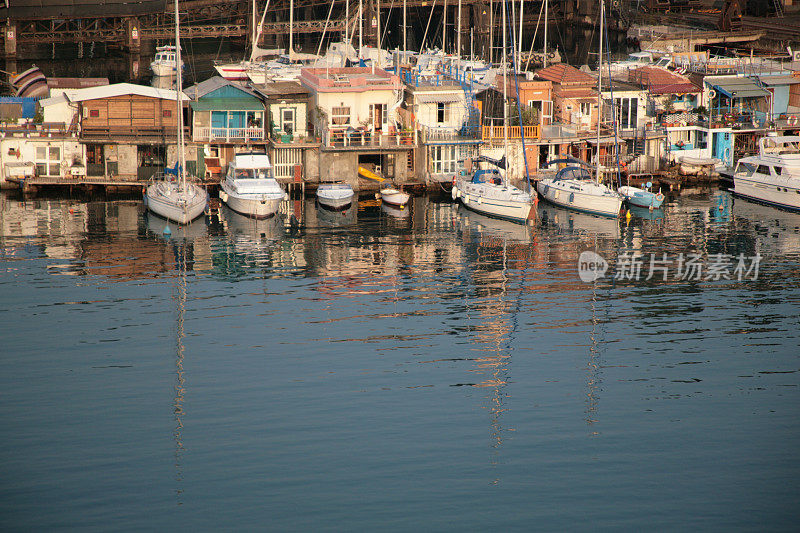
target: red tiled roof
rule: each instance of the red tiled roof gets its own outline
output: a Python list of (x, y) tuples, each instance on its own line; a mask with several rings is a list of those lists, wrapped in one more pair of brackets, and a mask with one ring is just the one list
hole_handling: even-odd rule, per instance
[(671, 72), (668, 70), (660, 67), (644, 66), (629, 71), (629, 81), (646, 85), (664, 85), (690, 82), (688, 78), (679, 74)]
[(554, 91), (556, 95), (562, 98), (574, 99), (597, 98), (597, 91), (589, 87), (571, 87), (564, 89), (556, 90)]
[(537, 78), (548, 80), (561, 85), (577, 85), (581, 86), (591, 85), (596, 83), (596, 79), (590, 75), (585, 73), (574, 67), (563, 63), (558, 63), (536, 72)]
[(701, 92), (701, 88), (688, 81), (684, 82), (663, 84), (650, 86), (649, 91), (652, 94), (684, 94), (689, 93), (696, 94)]

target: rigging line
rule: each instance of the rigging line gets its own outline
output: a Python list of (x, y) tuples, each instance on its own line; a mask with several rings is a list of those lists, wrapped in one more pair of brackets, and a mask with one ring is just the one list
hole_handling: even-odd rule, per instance
[[(608, 57), (607, 65), (608, 71), (608, 79), (610, 91), (611, 102), (612, 122), (614, 134), (614, 151), (616, 167), (616, 186), (621, 187), (620, 161), (619, 152), (617, 115), (614, 98), (613, 87), (613, 83), (611, 77), (611, 63), (610, 42), (608, 36), (608, 27), (606, 27), (605, 35), (606, 49), (606, 54)], [(602, 69), (602, 57), (599, 68)]]
[[(330, 6), (323, 31), (321, 36), (316, 55), (319, 56), (320, 54), (322, 45), (324, 41), (326, 31), (328, 26), (332, 11), (335, 0), (331, 0)], [(267, 5), (270, 1), (268, 0)], [(359, 54), (360, 56), (360, 51)]]
[[(539, 26), (543, 12), (545, 2), (548, 1), (544, 0), (546, 1), (541, 3), (540, 8), (539, 14), (536, 26), (531, 45), (527, 62), (524, 70), (528, 70), (529, 68), (537, 35)], [(546, 54), (546, 50), (543, 50), (543, 54)]]
[(389, 24), (389, 20), (391, 16), (391, 12), (393, 8), (394, 0), (391, 0), (390, 6), (387, 13), (386, 18), (386, 23), (383, 29), (383, 34), (379, 38), (379, 44), (378, 48), (380, 49), (383, 42), (385, 42), (385, 37), (388, 30)]
[[(532, 188), (528, 167), (527, 152), (525, 145), (524, 125), (523, 124), (519, 88), (519, 81), (517, 71), (516, 47), (514, 43), (514, 36), (513, 27), (512, 25), (511, 38), (512, 51), (511, 56), (516, 93), (517, 107), (518, 115), (519, 119), (520, 135), (522, 145), (523, 157), (525, 165), (525, 172), (528, 190), (527, 191), (530, 195)], [(504, 77), (504, 85), (507, 85), (508, 68), (505, 68)], [(503, 127), (508, 128), (508, 123)], [(506, 11), (508, 11), (508, 7), (506, 3)], [(503, 105), (505, 106), (506, 102), (504, 101)]]
[(425, 30), (419, 49), (420, 53), (422, 53), (424, 45), (428, 31), (431, 21), (434, 9), (436, 4), (436, 0), (434, 0), (431, 9)]

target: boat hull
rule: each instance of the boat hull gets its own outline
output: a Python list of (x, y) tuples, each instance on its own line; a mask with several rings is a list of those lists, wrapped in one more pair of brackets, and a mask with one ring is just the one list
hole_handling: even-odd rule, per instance
[(477, 184), (461, 180), (456, 183), (453, 193), (454, 199), (458, 199), (465, 207), (480, 214), (517, 222), (525, 222), (532, 216), (534, 207), (529, 195), (523, 195), (518, 199), (504, 198), (492, 193), (487, 184)]
[(625, 201), (630, 205), (650, 209), (657, 209), (663, 206), (664, 199), (664, 195), (660, 193), (655, 193), (634, 187), (625, 186), (619, 188), (618, 192), (623, 196)]
[(734, 175), (734, 186), (733, 193), (738, 196), (748, 199), (779, 207), (796, 211), (800, 211), (800, 188), (790, 186), (786, 186), (782, 183), (770, 183), (764, 180), (759, 180), (751, 179), (738, 175)]
[(618, 217), (622, 204), (622, 197), (614, 194), (605, 195), (593, 194), (579, 190), (567, 188), (569, 179), (560, 181), (545, 179), (537, 182), (537, 191), (543, 198), (552, 204), (582, 212), (612, 217)]
[(320, 205), (332, 210), (345, 209), (352, 203), (354, 196), (354, 191), (350, 186), (342, 184), (335, 184), (331, 185), (321, 184), (316, 193), (317, 199)]
[(232, 210), (237, 213), (251, 218), (260, 219), (265, 219), (271, 217), (277, 213), (284, 198), (284, 194), (240, 194), (234, 191), (228, 186), (227, 182), (223, 182), (221, 198), (226, 205)]
[(145, 192), (145, 203), (148, 210), (166, 219), (182, 224), (187, 224), (204, 214), (208, 201), (208, 194), (203, 188), (188, 182), (183, 189), (178, 182), (158, 181), (149, 185)]
[(217, 65), (214, 67), (220, 76), (229, 81), (244, 81), (248, 80), (247, 69), (245, 66), (230, 64), (232, 65)]
[(394, 189), (382, 189), (380, 192), (382, 202), (402, 209), (408, 202), (411, 196), (401, 191)]

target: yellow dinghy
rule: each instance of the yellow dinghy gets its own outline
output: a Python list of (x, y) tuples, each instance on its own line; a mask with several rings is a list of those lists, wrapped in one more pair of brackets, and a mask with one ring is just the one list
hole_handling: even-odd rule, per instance
[(361, 176), (365, 178), (381, 182), (385, 181), (385, 178), (384, 178), (364, 167), (359, 166), (358, 171)]

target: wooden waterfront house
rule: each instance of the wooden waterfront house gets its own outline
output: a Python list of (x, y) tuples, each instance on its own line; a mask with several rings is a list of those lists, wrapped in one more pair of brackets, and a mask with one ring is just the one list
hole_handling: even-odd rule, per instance
[(220, 168), (223, 172), (228, 162), (232, 160), (234, 153), (245, 147), (264, 149), (266, 140), (265, 129), (265, 109), (263, 100), (259, 94), (240, 84), (216, 76), (185, 89), (184, 93), (187, 97), (192, 112), (191, 123), (191, 140), (204, 154), (204, 159), (209, 165), (209, 171), (205, 174), (216, 174), (214, 166)]
[[(101, 177), (126, 181), (147, 179), (176, 159), (175, 151), (177, 127), (176, 91), (126, 83), (121, 83), (82, 89), (65, 90), (60, 94), (40, 102), (44, 112), (45, 123), (60, 123), (68, 133), (75, 135), (85, 148), (86, 173), (90, 177)], [(187, 167), (192, 172), (196, 167), (196, 155), (187, 151)], [(167, 158), (167, 146), (172, 146), (173, 157)]]
[(378, 68), (362, 67), (346, 67), (342, 68), (308, 68), (301, 71), (299, 82), (310, 90), (312, 110), (311, 119), (315, 131), (321, 134), (321, 145), (319, 157), (319, 180), (345, 180), (358, 189), (376, 184), (357, 177), (359, 166), (368, 166), (401, 184), (413, 178), (415, 161), (413, 155), (416, 142), (412, 119), (407, 115), (404, 123), (397, 111), (403, 100), (403, 86), (399, 77)]
[(315, 131), (310, 122), (310, 90), (296, 81), (282, 81), (256, 85), (252, 88), (265, 101), (267, 130), (267, 146), (276, 177), (280, 180), (294, 179), (297, 167), (300, 166), (300, 176), (307, 181), (318, 181), (319, 172), (318, 155), (322, 135)]

